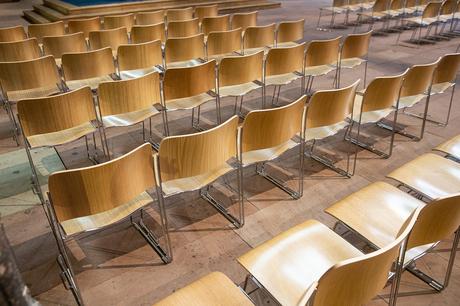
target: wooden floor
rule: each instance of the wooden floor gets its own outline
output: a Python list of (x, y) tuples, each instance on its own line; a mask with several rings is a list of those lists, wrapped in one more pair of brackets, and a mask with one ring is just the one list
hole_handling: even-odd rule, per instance
[[(349, 179), (342, 178), (313, 161), (306, 159), (303, 199), (295, 201), (263, 179), (255, 175), (254, 168), (245, 169), (246, 225), (241, 229), (233, 230), (227, 221), (194, 193), (168, 198), (166, 204), (174, 255), (172, 264), (163, 265), (157, 256), (127, 221), (105, 230), (85, 235), (70, 243), (71, 257), (86, 305), (149, 305), (179, 288), (212, 271), (222, 271), (237, 283), (242, 283), (246, 274), (235, 259), (260, 243), (305, 220), (313, 218), (333, 227), (334, 220), (323, 212), (325, 208), (347, 195), (377, 180), (384, 180), (387, 173), (460, 132), (460, 118), (459, 95), (456, 94), (450, 122), (446, 128), (428, 124), (424, 139), (417, 143), (397, 135), (393, 156), (385, 161), (366, 151), (359, 151), (356, 175)], [(24, 278), (35, 296), (44, 305), (74, 305), (73, 297), (61, 284), (55, 259), (57, 252), (54, 239), (40, 206), (33, 206), (19, 212), (5, 216), (0, 221), (4, 224)], [(460, 38), (418, 48), (411, 46), (395, 46), (396, 33), (383, 37), (373, 37), (371, 44), (368, 81), (377, 76), (396, 74), (413, 64), (431, 62), (443, 54), (456, 51)], [(260, 12), (260, 24), (266, 24), (284, 19), (306, 18), (306, 40), (333, 37), (349, 33), (353, 29), (322, 32), (314, 30), (319, 7), (329, 4), (331, 0), (321, 1), (282, 1), (282, 8)], [(397, 305), (458, 305), (460, 298), (460, 262), (457, 257), (449, 287), (441, 294), (416, 295), (400, 298)], [(422, 259), (418, 264), (421, 269), (441, 280), (447, 264), (449, 240), (440, 244), (435, 251)], [(109, 133), (111, 150), (117, 154), (126, 152), (140, 144), (142, 137), (139, 127), (133, 127), (127, 134), (125, 130), (114, 130)], [(296, 152), (292, 151), (281, 157), (271, 169), (278, 175), (290, 180), (290, 184), (296, 184)], [(85, 158), (83, 141), (59, 148), (66, 165), (72, 167), (90, 164)], [(343, 165), (344, 161), (340, 155), (351, 149), (342, 141), (343, 133), (322, 141), (324, 150)], [(191, 112), (181, 111), (171, 114), (171, 133), (193, 132), (190, 126)], [(17, 150), (9, 134), (7, 116), (2, 112), (0, 116), (0, 154)], [(447, 110), (449, 94), (432, 98), (429, 113), (436, 118), (444, 118)], [(415, 292), (428, 288), (421, 282), (405, 272), (401, 290)], [(363, 132), (383, 146), (389, 141), (390, 134), (370, 125)], [(299, 83), (282, 88), (280, 103), (287, 103), (299, 95)], [(343, 85), (347, 85), (363, 75), (363, 67), (343, 72)], [(400, 120), (413, 133), (420, 128), (421, 121), (401, 114)], [(214, 123), (215, 113), (211, 104), (204, 108), (203, 125), (208, 128)], [(260, 107), (260, 93), (256, 92), (246, 98), (244, 108)], [(331, 88), (332, 76), (318, 78), (314, 85), (314, 89)], [(224, 119), (232, 115), (234, 99), (223, 99)], [(228, 201), (230, 191), (219, 182), (215, 187), (216, 195)], [(159, 140), (162, 131), (161, 117), (154, 118), (154, 132)], [(368, 305), (386, 305), (384, 294), (389, 290), (385, 290)], [(156, 216), (157, 208), (153, 205), (148, 223), (157, 229)], [(260, 304), (274, 304), (258, 294), (255, 300)], [(12, 14), (3, 25), (21, 21)], [(0, 3), (0, 21), (5, 11)], [(406, 31), (401, 39), (406, 39), (410, 33)], [(10, 14), (15, 4), (8, 4)], [(423, 105), (418, 105), (415, 111), (421, 111)], [(231, 177), (230, 184), (236, 184)]]

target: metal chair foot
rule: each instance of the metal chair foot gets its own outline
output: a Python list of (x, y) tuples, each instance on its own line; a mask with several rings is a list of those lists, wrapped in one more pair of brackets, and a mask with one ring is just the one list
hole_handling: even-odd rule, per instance
[(312, 155), (307, 153), (304, 155), (320, 163), (334, 171), (341, 175), (345, 177), (351, 178), (352, 174), (351, 173), (340, 168), (334, 165), (331, 161), (327, 159), (316, 155)]
[[(403, 136), (411, 139), (415, 141), (419, 141), (422, 139), (418, 136), (416, 136), (408, 133), (402, 130), (395, 130), (395, 134), (396, 133)], [(393, 128), (385, 123), (379, 122), (377, 124), (378, 127), (391, 131), (393, 131)]]
[(357, 139), (349, 137), (346, 137), (345, 140), (350, 142), (354, 144), (377, 155), (378, 155), (383, 158), (389, 158), (390, 156), (390, 154), (384, 152), (377, 149), (373, 146), (363, 142), (357, 140)]
[(131, 222), (134, 227), (154, 250), (160, 257), (162, 261), (166, 264), (171, 262), (172, 260), (170, 256), (168, 255), (166, 251), (164, 251), (160, 244), (158, 239), (154, 234), (144, 223), (141, 218), (141, 220), (137, 222), (131, 221)]
[(203, 191), (201, 188), (200, 192), (200, 196), (205, 200), (212, 206), (220, 213), (230, 222), (237, 228), (239, 228), (243, 225), (241, 221), (237, 218), (228, 212), (228, 210), (219, 202), (207, 191)]
[(83, 302), (80, 291), (76, 283), (72, 273), (70, 269), (65, 262), (64, 258), (60, 253), (57, 258), (57, 262), (61, 270), (60, 276), (64, 286), (66, 290), (70, 290), (72, 293), (78, 305), (83, 305)]
[(300, 199), (302, 195), (298, 192), (288, 187), (281, 181), (277, 178), (273, 176), (272, 176), (265, 171), (265, 169), (259, 170), (257, 166), (256, 169), (256, 173), (270, 182), (285, 192), (295, 200)]
[(441, 292), (445, 287), (437, 281), (432, 278), (423, 272), (421, 271), (413, 265), (414, 266), (409, 266), (405, 269), (415, 276), (424, 282), (432, 288), (438, 292)]

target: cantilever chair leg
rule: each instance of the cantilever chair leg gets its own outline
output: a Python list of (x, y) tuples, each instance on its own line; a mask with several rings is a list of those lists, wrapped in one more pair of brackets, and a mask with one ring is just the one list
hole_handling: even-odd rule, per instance
[(16, 120), (12, 109), (11, 104), (8, 100), (3, 100), (3, 105), (6, 111), (11, 123), (12, 123), (12, 128), (13, 138), (16, 143), (17, 146), (21, 146), (20, 145), (18, 134), (20, 133), (20, 129)]

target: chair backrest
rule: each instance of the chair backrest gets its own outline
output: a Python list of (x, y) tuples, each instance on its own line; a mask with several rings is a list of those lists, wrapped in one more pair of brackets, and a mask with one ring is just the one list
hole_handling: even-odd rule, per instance
[(412, 8), (417, 6), (417, 1), (419, 0), (406, 0), (405, 5), (406, 8)]
[(296, 21), (288, 21), (280, 22), (277, 27), (276, 34), (276, 43), (291, 42), (301, 41), (304, 37), (304, 31), (305, 19), (301, 19)]
[(433, 18), (438, 17), (443, 2), (441, 1), (437, 2), (429, 2), (423, 11), (422, 16), (422, 18)]
[(109, 47), (113, 50), (117, 50), (119, 46), (128, 43), (128, 36), (126, 27), (120, 27), (120, 28), (101, 30), (97, 31), (93, 31), (89, 33), (89, 40), (90, 48), (93, 50)]
[(63, 53), (68, 53), (83, 52), (87, 51), (87, 47), (85, 38), (83, 32), (79, 32), (71, 34), (58, 36), (47, 36), (43, 37), (43, 45), (44, 53), (52, 55), (56, 58), (61, 58)]
[(257, 17), (258, 13), (259, 12), (255, 11), (254, 12), (244, 13), (237, 13), (233, 14), (231, 21), (231, 28), (234, 29), (240, 28), (244, 31), (247, 29), (245, 28), (257, 26)]
[(100, 83), (98, 87), (99, 107), (101, 116), (105, 116), (114, 115), (132, 112), (150, 108), (155, 104), (160, 103), (160, 77), (158, 72), (152, 72), (141, 77), (127, 80), (120, 80)]
[(250, 55), (226, 57), (222, 59), (219, 65), (218, 70), (218, 75), (219, 87), (229, 86), (243, 84), (251, 82), (256, 80), (263, 81), (263, 60), (264, 54), (263, 50), (258, 52)]
[(141, 69), (151, 68), (157, 65), (163, 66), (163, 63), (161, 45), (161, 41), (159, 40), (144, 43), (123, 45), (119, 46), (117, 54), (118, 54), (117, 61), (118, 59), (118, 67), (120, 71), (132, 70)]
[(219, 16), (209, 17), (204, 17), (201, 21), (201, 32), (207, 35), (211, 32), (217, 32), (228, 31), (229, 29), (229, 25), (230, 15), (223, 15)]
[(128, 32), (131, 32), (131, 27), (135, 24), (134, 15), (135, 14), (130, 13), (128, 14), (119, 15), (105, 16), (104, 19), (104, 29), (115, 29), (119, 28), (124, 27), (126, 28)]
[(197, 35), (188, 37), (176, 38), (170, 38), (166, 40), (165, 47), (165, 60), (166, 64), (172, 62), (184, 61), (194, 59), (200, 58), (204, 58), (204, 34), (199, 34)]
[(177, 21), (172, 21), (168, 22), (167, 31), (167, 37), (169, 38), (184, 37), (189, 37), (194, 35), (199, 34), (199, 22), (197, 18), (194, 19)]
[(18, 114), (25, 137), (42, 134), (56, 132), (72, 128), (91, 121), (96, 120), (96, 115), (93, 103), (92, 93), (89, 87), (83, 87), (73, 91), (47, 97), (28, 99), (18, 101)]
[(327, 40), (314, 40), (310, 42), (307, 46), (305, 56), (305, 67), (334, 64), (338, 64), (337, 63), (339, 56), (340, 42), (341, 36), (333, 39)]
[(152, 153), (152, 149), (150, 144), (145, 144), (122, 156), (98, 165), (77, 169), (55, 172), (49, 178), (49, 186), (51, 201), (58, 220), (60, 222), (75, 218), (98, 214), (118, 207), (127, 203), (143, 192), (155, 186), (155, 180)]
[(442, 5), (441, 9), (440, 10), (440, 15), (448, 15), (452, 14), (456, 11), (457, 7), (457, 0), (445, 0)]
[(269, 46), (273, 46), (275, 38), (275, 30), (276, 26), (275, 23), (263, 26), (255, 26), (247, 27), (243, 35), (243, 48), (245, 49), (262, 47)]
[(201, 6), (195, 7), (195, 18), (198, 18), (200, 22), (205, 18), (208, 17), (213, 17), (218, 16), (218, 5), (210, 5), (208, 6)]
[(232, 158), (236, 158), (237, 154), (237, 139), (238, 117), (234, 116), (218, 126), (202, 132), (186, 135), (166, 137), (161, 141), (159, 151), (159, 159), (161, 178), (162, 182), (166, 182), (171, 180), (195, 176), (209, 172), (219, 168)]
[(85, 38), (89, 38), (89, 33), (93, 31), (97, 31), (101, 29), (101, 21), (100, 17), (92, 17), (94, 18), (78, 19), (72, 19), (68, 21), (68, 32), (70, 33), (74, 33), (83, 32)]
[(138, 25), (151, 25), (165, 22), (165, 11), (163, 10), (156, 10), (158, 11), (140, 12), (136, 13), (135, 16), (135, 24)]
[(366, 57), (368, 53), (371, 36), (373, 31), (372, 30), (365, 33), (355, 34), (349, 34), (345, 39), (342, 45), (341, 52), (341, 59), (353, 58), (358, 57), (356, 58), (361, 58)]
[(64, 35), (66, 34), (65, 29), (65, 25), (63, 21), (59, 21), (51, 23), (35, 24), (30, 24), (28, 27), (28, 33), (29, 37), (33, 37), (37, 38), (38, 42), (41, 43), (44, 36), (53, 36)]
[(303, 71), (303, 62), (304, 58), (305, 42), (296, 46), (288, 47), (282, 47), (272, 48), (268, 51), (265, 62), (265, 76), (278, 75), (295, 72), (296, 71), (302, 73)]
[(347, 0), (333, 0), (332, 7), (339, 7), (337, 8), (343, 7), (349, 4), (349, 1)]
[(243, 153), (250, 151), (265, 149), (271, 148), (285, 143), (298, 134), (303, 134), (305, 106), (308, 97), (304, 95), (295, 101), (287, 105), (278, 108), (262, 110), (255, 110), (248, 113), (244, 120), (241, 137), (241, 145)]
[(40, 58), (26, 61), (10, 62), (0, 62), (0, 82), (2, 90), (7, 93), (10, 91), (33, 89), (37, 88), (58, 86), (61, 82), (55, 61), (53, 56), (45, 56)]
[(39, 47), (38, 42), (36, 38), (25, 39), (25, 40), (9, 42), (0, 42), (0, 62), (24, 61), (38, 58), (41, 56)]
[(380, 12), (385, 11), (389, 9), (391, 0), (376, 0), (372, 8), (372, 12)]
[(448, 82), (454, 83), (456, 79), (458, 71), (460, 70), (460, 53), (450, 53), (452, 54), (447, 54), (441, 57), (438, 64), (436, 71), (433, 78), (433, 84)]
[(405, 6), (405, 0), (391, 0), (390, 9), (392, 10), (396, 10), (403, 9)]
[(306, 120), (306, 128), (313, 128), (327, 126), (342, 122), (352, 113), (354, 99), (357, 87), (360, 81), (360, 79), (353, 84), (347, 87), (337, 89), (316, 91), (310, 99), (308, 104)]
[(219, 32), (212, 32), (208, 34), (206, 44), (206, 53), (208, 57), (213, 55), (228, 54), (234, 52), (240, 52), (242, 48), (242, 38), (241, 40), (242, 31), (240, 28), (232, 30)]
[(401, 97), (411, 96), (416, 95), (422, 94), (426, 94), (431, 86), (434, 74), (438, 64), (439, 60), (428, 64), (415, 65), (410, 68), (405, 77), (404, 83), (401, 92)]
[(187, 20), (193, 19), (193, 10), (192, 6), (187, 8), (179, 9), (168, 9), (166, 12), (166, 19), (168, 23), (172, 21), (176, 21)]
[(15, 27), (10, 27), (0, 28), (0, 42), (9, 42), (23, 40), (27, 39), (27, 36), (23, 26), (13, 26)]
[(166, 38), (165, 31), (165, 24), (162, 22), (157, 24), (145, 25), (136, 25), (132, 27), (131, 32), (131, 39), (132, 43), (141, 43), (158, 40), (158, 39), (165, 43)]
[(116, 72), (112, 52), (108, 46), (107, 48), (85, 52), (73, 53), (66, 53), (62, 55), (62, 66), (64, 79), (68, 81), (71, 80), (80, 80), (98, 77), (112, 74)]

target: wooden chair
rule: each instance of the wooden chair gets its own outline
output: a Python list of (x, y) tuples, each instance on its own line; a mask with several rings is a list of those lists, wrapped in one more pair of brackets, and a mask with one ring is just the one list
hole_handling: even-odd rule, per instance
[(126, 28), (128, 33), (130, 33), (132, 27), (135, 23), (134, 15), (133, 13), (129, 13), (129, 14), (118, 15), (104, 16), (104, 29), (117, 29), (122, 27)]
[(237, 114), (237, 107), (238, 101), (240, 98), (240, 104), (238, 114), (243, 118), (242, 108), (244, 95), (256, 89), (261, 89), (262, 94), (261, 98), (262, 108), (265, 108), (265, 89), (263, 73), (263, 51), (249, 55), (239, 56), (222, 57), (218, 67), (218, 94), (219, 100), (225, 97), (235, 97), (234, 114)]
[(416, 13), (417, 11), (417, 4), (418, 0), (406, 0), (405, 3), (405, 10), (404, 8), (405, 15), (412, 15)]
[(278, 47), (285, 47), (298, 45), (299, 41), (301, 41), (304, 37), (304, 31), (305, 19), (302, 19), (294, 21), (287, 21), (281, 22), (277, 25), (275, 37), (275, 41), (276, 41), (275, 45)]
[(374, 29), (374, 24), (379, 21), (382, 21), (382, 26), (380, 31), (385, 31), (388, 29), (390, 17), (390, 8), (391, 0), (376, 0), (373, 5), (369, 12), (358, 12), (358, 16), (354, 30), (354, 33), (356, 33), (358, 26), (364, 23), (369, 23), (368, 31)]
[(121, 79), (129, 79), (139, 77), (149, 73), (153, 71), (160, 72), (163, 70), (163, 62), (161, 44), (160, 40), (143, 43), (122, 45), (118, 47), (118, 65), (119, 75)]
[(194, 17), (199, 19), (200, 23), (201, 23), (204, 18), (213, 17), (217, 17), (218, 15), (218, 5), (210, 5), (208, 6), (199, 6), (195, 7), (195, 12)]
[(439, 23), (442, 23), (442, 27), (441, 30), (437, 31), (437, 28), (435, 29), (437, 33), (436, 32), (435, 38), (445, 39), (449, 39), (450, 35), (449, 34), (445, 35), (444, 31), (446, 27), (446, 26), (450, 21), (450, 25), (449, 29), (451, 33), (452, 32), (454, 24), (455, 16), (455, 14), (458, 8), (458, 5), (457, 0), (445, 0), (441, 6), (438, 19)]
[[(324, 31), (332, 29), (335, 27), (335, 20), (337, 15), (342, 14), (346, 14), (346, 22), (348, 17), (349, 9), (349, 1), (347, 0), (333, 0), (331, 6), (323, 7), (320, 8), (320, 11), (318, 17), (316, 28), (317, 30)], [(324, 13), (328, 13), (331, 15), (331, 19), (328, 27), (327, 28), (320, 25), (321, 21), (322, 16), (323, 17)]]
[(178, 38), (170, 38), (166, 40), (164, 51), (165, 63), (165, 67), (168, 68), (189, 67), (193, 66), (198, 65), (203, 62), (203, 58), (205, 57), (204, 46), (204, 34), (199, 34), (194, 36)]
[(44, 54), (48, 55), (53, 55), (55, 59), (58, 66), (61, 66), (61, 58), (64, 53), (69, 53), (84, 52), (88, 50), (85, 38), (82, 32), (75, 33), (66, 35), (54, 36), (47, 36), (43, 37), (43, 46)]
[(460, 162), (460, 135), (458, 135), (444, 142), (433, 149), (433, 150), (441, 152), (445, 154), (447, 158)]
[[(303, 132), (305, 124), (305, 114), (307, 97), (303, 96), (295, 101), (285, 106), (279, 108), (264, 110), (255, 110), (248, 113), (239, 132), (242, 154), (242, 162), (244, 167), (255, 163), (257, 174), (263, 177), (288, 194), (294, 199), (299, 199), (303, 194), (303, 179), (304, 151), (305, 145)], [(299, 167), (298, 190), (294, 190), (285, 185), (281, 180), (267, 173), (265, 166), (267, 162), (271, 161), (277, 158), (287, 151), (296, 147), (299, 146)]]
[(28, 27), (28, 35), (30, 38), (35, 37), (40, 44), (42, 43), (42, 38), (46, 36), (54, 36), (65, 35), (66, 33), (65, 29), (65, 25), (63, 21), (57, 21), (57, 22), (38, 24), (30, 24)]
[[(215, 99), (216, 105), (216, 110), (217, 124), (221, 123), (219, 97), (211, 94), (217, 92), (217, 86), (215, 68), (216, 62), (212, 60), (205, 63), (190, 67), (176, 68), (168, 68), (165, 72), (162, 85), (163, 91), (163, 105), (166, 135), (170, 135), (167, 115), (167, 111), (192, 109), (192, 126), (197, 129), (202, 129), (199, 127), (200, 113), (200, 106), (205, 103)], [(197, 120), (195, 120), (195, 108), (198, 108), (198, 113)]]
[(114, 58), (117, 56), (117, 50), (120, 45), (128, 44), (128, 37), (127, 28), (121, 26), (121, 28), (93, 31), (89, 33), (89, 41), (90, 49), (93, 50), (101, 49), (109, 46), (112, 50)]
[(273, 47), (275, 42), (275, 32), (276, 26), (275, 23), (264, 26), (260, 26), (248, 27), (244, 30), (243, 37), (243, 54), (247, 55), (248, 54), (256, 53), (263, 50), (267, 53), (268, 48)]
[(172, 21), (168, 22), (167, 27), (167, 38), (171, 38), (188, 37), (196, 35), (200, 33), (199, 26), (199, 22), (197, 18), (193, 19), (177, 21)]
[(143, 12), (139, 12), (135, 14), (135, 24), (138, 25), (154, 25), (160, 23), (164, 23), (165, 21), (165, 11), (163, 10), (159, 10), (157, 11)]
[(14, 26), (12, 27), (8, 27), (0, 28), (0, 42), (10, 42), (23, 40), (27, 39), (27, 35), (25, 31), (23, 26)]
[(201, 31), (205, 36), (206, 37), (212, 32), (220, 32), (227, 31), (231, 28), (229, 26), (230, 19), (230, 15), (220, 15), (222, 16), (208, 17), (204, 17), (201, 21)]
[(89, 37), (89, 33), (94, 31), (98, 31), (101, 30), (101, 21), (100, 17), (92, 17), (94, 18), (78, 19), (70, 19), (67, 24), (68, 31), (70, 34), (74, 33), (83, 32), (85, 38), (88, 39)]
[(41, 52), (36, 38), (32, 38), (23, 40), (10, 42), (0, 42), (0, 62), (5, 62), (24, 61), (36, 59), (41, 56)]
[(166, 40), (165, 29), (165, 23), (157, 23), (159, 24), (145, 25), (136, 25), (132, 27), (131, 34), (131, 42), (135, 44), (148, 42), (152, 41), (159, 40), (164, 44)]
[[(167, 222), (164, 204), (159, 197), (159, 221), (165, 242), (165, 247), (161, 246), (153, 231), (147, 227), (143, 221), (146, 208), (153, 202), (153, 197), (146, 191), (156, 187), (157, 194), (161, 192), (155, 179), (153, 153), (150, 144), (146, 144), (117, 159), (95, 166), (53, 173), (49, 178), (48, 209), (52, 217), (51, 225), (58, 247), (58, 261), (61, 271), (64, 285), (71, 290), (79, 305), (83, 305), (83, 299), (75, 278), (75, 274), (68, 256), (66, 242), (71, 239), (77, 240), (79, 234), (86, 232), (105, 228), (129, 217), (131, 223), (160, 257), (164, 263), (169, 263), (172, 259)], [(133, 215), (137, 210), (141, 212), (140, 221), (135, 221)]]
[(171, 22), (172, 21), (180, 21), (193, 19), (193, 10), (192, 6), (187, 8), (179, 9), (170, 9), (166, 10), (166, 19), (167, 23)]
[(305, 141), (313, 141), (309, 151), (306, 155), (343, 176), (350, 177), (354, 174), (356, 166), (357, 150), (355, 150), (355, 156), (352, 170), (350, 163), (350, 152), (347, 152), (347, 163), (346, 170), (335, 166), (333, 162), (325, 157), (314, 154), (314, 149), (317, 141), (333, 135), (346, 128), (345, 137), (350, 133), (351, 125), (347, 122), (347, 118), (353, 117), (353, 110), (354, 98), (356, 93), (356, 89), (359, 84), (360, 80), (351, 85), (340, 89), (326, 90), (320, 90), (315, 92), (309, 100), (307, 110), (306, 118)]
[(234, 13), (231, 19), (231, 27), (232, 29), (236, 29), (241, 28), (243, 32), (249, 27), (253, 27), (257, 26), (257, 19), (258, 11), (253, 11), (255, 12), (241, 13)]
[(116, 70), (112, 54), (112, 50), (109, 47), (93, 51), (74, 53), (66, 53), (62, 55), (62, 71), (66, 86), (71, 90), (85, 86), (90, 86), (92, 90), (96, 90), (99, 83), (106, 81), (110, 81), (115, 78), (116, 80)]
[[(95, 133), (98, 127), (96, 119), (91, 91), (87, 86), (78, 90), (48, 97), (27, 99), (18, 101), (18, 116), (24, 138), (26, 152), (32, 172), (33, 189), (39, 197), (42, 204), (44, 204), (44, 197), (38, 177), (37, 170), (34, 164), (31, 151), (39, 148), (48, 147), (54, 148), (56, 154), (60, 157), (56, 147), (65, 144), (72, 142), (83, 137), (85, 138), (87, 154), (89, 159), (96, 163), (96, 150)], [(88, 135), (93, 134), (94, 155), (90, 155), (90, 151), (88, 143)]]
[(208, 34), (206, 41), (206, 57), (208, 60), (215, 59), (218, 63), (224, 57), (232, 55), (239, 55), (242, 51), (242, 29), (237, 29), (233, 30), (219, 32), (212, 32)]
[(232, 306), (236, 305), (245, 306), (252, 306), (254, 305), (250, 299), (231, 280), (221, 272), (213, 272), (176, 291), (167, 297), (154, 304), (154, 306), (190, 306), (190, 300), (202, 306), (213, 306), (217, 305), (224, 306)]
[[(161, 196), (168, 197), (184, 192), (199, 191), (201, 197), (211, 205), (237, 228), (244, 226), (244, 201), (242, 187), (242, 173), (241, 158), (237, 148), (237, 138), (238, 118), (234, 116), (225, 122), (211, 129), (199, 133), (168, 137), (162, 140), (159, 147), (159, 181), (163, 192)], [(210, 185), (219, 178), (236, 169), (237, 173), (237, 185), (238, 213), (236, 218), (210, 194)], [(231, 161), (238, 162), (230, 164)]]
[(308, 43), (306, 48), (304, 64), (305, 66), (305, 76), (308, 77), (306, 88), (306, 92), (311, 92), (313, 83), (315, 77), (325, 75), (335, 70), (336, 74), (334, 80), (335, 85), (337, 85), (337, 79), (338, 75), (337, 68), (339, 65), (339, 60), (340, 42), (341, 36), (336, 38), (327, 40), (313, 40)]

